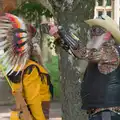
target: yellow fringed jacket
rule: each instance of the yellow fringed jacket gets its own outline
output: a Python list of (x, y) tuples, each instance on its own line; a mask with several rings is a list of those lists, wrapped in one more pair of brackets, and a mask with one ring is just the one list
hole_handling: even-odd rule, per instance
[[(44, 101), (50, 101), (51, 96), (49, 88), (48, 79), (47, 77), (48, 73), (44, 68), (35, 62), (31, 60), (29, 60), (26, 65), (23, 72), (22, 73), (21, 72), (22, 76), (21, 78), (21, 74), (19, 79), (22, 79), (23, 85), (23, 95), (29, 107), (31, 112), (32, 112), (32, 114), (35, 119), (36, 120), (45, 120), (45, 117), (42, 110), (41, 102)], [(14, 76), (10, 77), (9, 75), (9, 77), (12, 82), (12, 86), (15, 91), (20, 88), (20, 84), (17, 80), (16, 81), (17, 77), (12, 77)]]

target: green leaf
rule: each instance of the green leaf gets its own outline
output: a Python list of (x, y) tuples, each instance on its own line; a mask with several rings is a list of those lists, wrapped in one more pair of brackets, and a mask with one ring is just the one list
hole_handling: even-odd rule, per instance
[(37, 22), (35, 21), (38, 20), (36, 21), (40, 20), (40, 16), (45, 15), (47, 17), (52, 17), (52, 15), (49, 10), (48, 10), (40, 4), (35, 2), (27, 2), (25, 3), (23, 5), (23, 2), (20, 6), (20, 7), (13, 11), (12, 10), (12, 14), (19, 15), (23, 16), (24, 17), (29, 21)]

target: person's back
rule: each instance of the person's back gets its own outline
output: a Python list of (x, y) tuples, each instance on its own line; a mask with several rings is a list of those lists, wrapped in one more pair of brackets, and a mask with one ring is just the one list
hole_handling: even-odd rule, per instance
[[(49, 116), (50, 115), (45, 116), (44, 109), (44, 105), (43, 107), (44, 101), (47, 105), (49, 103), (51, 96), (49, 89), (49, 86), (47, 82), (47, 76), (45, 75), (48, 75), (47, 71), (41, 66), (35, 62), (30, 60), (29, 59), (26, 65), (25, 64), (24, 71), (20, 74), (17, 76), (19, 77), (15, 76), (14, 77), (14, 73), (10, 76), (9, 77), (12, 82), (13, 82), (12, 87), (13, 87), (15, 91), (16, 90), (21, 87), (19, 82), (16, 83), (16, 79), (18, 78), (18, 79), (22, 78), (23, 88), (23, 95), (26, 102), (30, 111), (30, 112), (35, 120), (46, 120)], [(22, 77), (19, 76), (23, 75), (22, 76)], [(49, 110), (49, 105), (48, 108)], [(48, 109), (47, 112), (49, 111)], [(49, 114), (48, 112), (47, 114)]]
[(85, 73), (84, 78), (82, 82), (81, 89), (81, 95), (83, 103), (82, 109), (100, 108), (104, 108), (116, 106), (120, 106), (120, 95), (119, 97), (120, 89), (120, 69), (119, 67), (114, 71), (113, 72), (106, 75), (102, 74), (98, 69), (98, 67), (97, 63), (89, 63)]
[[(26, 71), (25, 69), (25, 74), (23, 76), (23, 83), (24, 87), (28, 87), (24, 85), (27, 85), (28, 84), (29, 86), (30, 82), (31, 82), (36, 84), (37, 86), (39, 82), (40, 88), (40, 92), (39, 90), (41, 96), (41, 100), (44, 101), (50, 101), (51, 96), (50, 94), (48, 81), (47, 76), (49, 76), (48, 72), (39, 64), (38, 64), (35, 62), (31, 60), (29, 60), (26, 65), (25, 67)], [(33, 81), (29, 81), (31, 80), (35, 80)], [(38, 82), (38, 83), (36, 83), (34, 82)], [(30, 76), (30, 80), (29, 79)], [(32, 93), (32, 90), (31, 91)], [(35, 93), (34, 94), (35, 96)]]

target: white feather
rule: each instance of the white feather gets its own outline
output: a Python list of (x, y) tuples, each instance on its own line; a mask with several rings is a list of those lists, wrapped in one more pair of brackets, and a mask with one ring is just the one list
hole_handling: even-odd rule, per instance
[(4, 41), (0, 41), (0, 47), (1, 47), (7, 43), (9, 41), (6, 40)]
[(9, 47), (10, 44), (8, 44), (10, 43), (6, 44), (2, 46), (0, 46), (0, 50), (4, 50), (4, 49)]
[(1, 54), (0, 61), (4, 59), (9, 53), (9, 51), (12, 49), (7, 50), (2, 56)]
[(6, 57), (2, 63), (3, 66), (6, 66), (10, 58), (9, 54), (7, 57), (6, 55)]
[(12, 74), (17, 68), (19, 64), (18, 65), (20, 58), (20, 56), (17, 56), (16, 54), (17, 58), (15, 65), (12, 70), (10, 74)]
[(6, 71), (5, 70), (6, 74), (7, 74), (11, 71), (13, 67), (12, 62), (14, 58), (14, 56), (10, 57), (10, 59), (7, 64), (8, 65)]
[(7, 26), (0, 26), (0, 29), (4, 29), (7, 30), (11, 27)]
[(16, 72), (16, 76), (21, 70), (23, 70), (24, 67), (29, 57), (29, 55), (27, 54), (23, 56), (22, 56), (21, 60), (19, 64), (20, 64), (20, 67), (17, 73)]
[(0, 34), (0, 38), (6, 37), (7, 35), (5, 32), (4, 34)]
[[(22, 37), (23, 37), (27, 37), (27, 33), (22, 33)], [(26, 38), (24, 38), (24, 39), (25, 39)]]
[(23, 21), (23, 20), (18, 17), (15, 16), (19, 21), (20, 22), (22, 26), (20, 27), (24, 30), (26, 30), (26, 27)]
[(9, 64), (5, 72), (7, 76), (7, 74), (13, 69), (13, 66)]
[(11, 75), (14, 71), (13, 69), (14, 69), (16, 61), (17, 61), (17, 57), (19, 56), (16, 55), (13, 60), (11, 66), (12, 64), (13, 68), (12, 71), (7, 75)]
[(0, 22), (3, 23), (9, 23), (11, 22), (7, 19), (3, 18), (0, 17)]
[(10, 21), (8, 17), (2, 16), (1, 18), (0, 16), (0, 21), (10, 23)]
[(8, 32), (8, 30), (2, 29), (0, 29), (0, 34), (7, 34)]
[(2, 23), (0, 23), (0, 27), (12, 27), (12, 24)]
[(24, 63), (23, 65), (24, 61), (23, 60), (23, 63), (20, 63), (20, 66), (16, 74), (17, 76), (18, 74), (21, 70), (23, 70), (23, 69), (25, 65)]

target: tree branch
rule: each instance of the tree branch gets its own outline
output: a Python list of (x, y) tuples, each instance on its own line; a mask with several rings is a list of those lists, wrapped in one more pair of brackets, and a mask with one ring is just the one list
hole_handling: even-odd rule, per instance
[(53, 14), (54, 14), (54, 11), (51, 5), (48, 0), (34, 0), (35, 3), (35, 1), (41, 4)]

